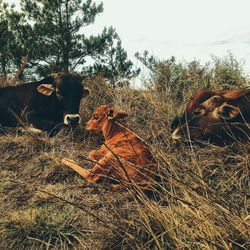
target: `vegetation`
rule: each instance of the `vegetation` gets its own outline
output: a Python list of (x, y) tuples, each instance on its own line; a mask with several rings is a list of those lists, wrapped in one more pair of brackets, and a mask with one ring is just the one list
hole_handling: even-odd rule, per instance
[(95, 59), (95, 63), (93, 65), (86, 68), (86, 72), (91, 76), (95, 76), (98, 74), (102, 74), (103, 77), (108, 80), (109, 84), (114, 88), (117, 87), (121, 87), (129, 84), (128, 80), (136, 76), (140, 73), (140, 69), (132, 69), (133, 63), (129, 60), (127, 60), (127, 52), (122, 48), (121, 44), (121, 40), (113, 27), (111, 27), (108, 29), (105, 28), (101, 36), (95, 37), (91, 36), (90, 39), (92, 46), (100, 47), (101, 49), (97, 53), (93, 53), (92, 57)]
[(206, 87), (207, 88), (221, 88), (225, 89), (236, 88), (243, 88), (249, 86), (249, 80), (243, 69), (243, 62), (239, 62), (230, 52), (223, 58), (219, 58), (215, 56), (212, 56), (212, 60), (203, 65), (198, 61), (193, 61), (186, 63), (181, 63), (176, 61), (175, 57), (171, 57), (170, 59), (161, 61), (151, 55), (151, 57), (146, 50), (142, 55), (137, 52), (135, 56), (147, 67), (151, 70), (151, 81), (158, 93), (172, 92), (176, 94), (176, 98), (182, 101), (187, 91)]
[[(39, 136), (21, 132), (17, 130), (9, 130), (0, 136), (0, 167), (0, 247), (10, 249), (158, 249), (250, 249), (250, 205), (249, 201), (250, 179), (250, 143), (237, 142), (226, 147), (220, 147), (206, 143), (202, 145), (174, 145), (171, 140), (170, 122), (177, 112), (183, 108), (186, 100), (190, 99), (197, 89), (209, 83), (209, 87), (218, 87), (219, 81), (232, 86), (236, 83), (246, 87), (250, 80), (226, 57), (213, 66), (203, 68), (199, 63), (195, 62), (184, 65), (172, 60), (160, 63), (153, 69), (152, 78), (142, 91), (127, 87), (112, 89), (101, 76), (87, 78), (85, 82), (91, 90), (91, 95), (82, 102), (81, 113), (83, 120), (82, 128), (72, 131), (63, 131), (51, 139), (45, 135)], [(83, 166), (91, 167), (91, 163), (86, 160), (88, 152), (101, 144), (100, 137), (87, 133), (84, 129), (84, 124), (89, 118), (96, 106), (105, 103), (111, 103), (129, 113), (128, 126), (148, 143), (159, 164), (159, 184), (151, 194), (145, 194), (132, 189), (126, 192), (116, 192), (109, 190), (105, 184), (89, 184), (71, 170), (61, 165), (60, 161), (62, 157), (73, 158)], [(218, 72), (213, 75), (206, 82), (209, 72)], [(235, 79), (235, 81), (225, 81), (221, 79)], [(184, 90), (181, 84), (187, 82)]]
[[(174, 57), (161, 61), (145, 52), (141, 55), (137, 52), (136, 57), (152, 71), (150, 77), (141, 89), (130, 88), (127, 80), (138, 75), (122, 46), (121, 40), (113, 27), (105, 27), (102, 33), (96, 36), (85, 37), (84, 27), (93, 23), (99, 14), (103, 13), (103, 5), (90, 0), (40, 0), (21, 0), (22, 11), (17, 11), (13, 7), (0, 0), (0, 86), (15, 85), (24, 78), (46, 75), (51, 72), (63, 70), (76, 70), (86, 74), (85, 83), (91, 90), (91, 95), (83, 100), (80, 113), (83, 119), (81, 127), (74, 130), (65, 130), (50, 138), (46, 134), (36, 135), (16, 129), (0, 128), (0, 249), (224, 249), (245, 250), (250, 249), (250, 142), (244, 144), (239, 142), (223, 147), (206, 143), (202, 145), (188, 144), (175, 145), (171, 140), (170, 124), (174, 116), (183, 109), (186, 103), (199, 88), (235, 88), (249, 87), (249, 79), (242, 69), (242, 65), (230, 53), (224, 58), (213, 57), (211, 62), (204, 65), (197, 61), (186, 63), (178, 63)], [(98, 104), (111, 103), (115, 106), (129, 112), (128, 126), (146, 142), (157, 160), (159, 168), (159, 182), (152, 192), (142, 193), (135, 188), (124, 192), (111, 190), (104, 184), (88, 184), (73, 171), (61, 165), (62, 157), (72, 158), (83, 166), (91, 167), (91, 163), (87, 160), (88, 152), (101, 144), (101, 138), (85, 131), (84, 125)], [(87, 64), (89, 57), (93, 63)]]
[[(38, 2), (34, 0), (21, 0), (21, 11), (17, 11), (13, 6), (9, 6), (2, 0), (0, 0), (0, 58), (0, 74), (5, 76), (13, 74), (22, 62), (24, 57), (28, 57), (28, 62), (18, 76), (21, 81), (24, 77), (26, 71), (26, 77), (43, 76), (50, 74), (48, 73), (64, 70), (76, 70), (82, 72), (90, 72), (93, 76), (100, 72), (114, 86), (118, 79), (125, 77), (129, 79), (138, 74), (138, 70), (133, 70), (133, 63), (129, 60), (126, 51), (122, 48), (121, 40), (113, 27), (105, 27), (102, 33), (96, 36), (87, 37), (84, 33), (84, 28), (94, 23), (97, 16), (103, 12), (103, 3), (96, 4), (93, 0), (63, 0), (59, 1), (49, 0), (43, 0)], [(86, 61), (93, 61), (92, 65), (86, 64)]]

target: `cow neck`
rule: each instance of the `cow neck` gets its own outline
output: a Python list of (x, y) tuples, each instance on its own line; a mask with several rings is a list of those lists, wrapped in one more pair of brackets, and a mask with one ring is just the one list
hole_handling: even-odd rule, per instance
[(119, 125), (119, 124), (116, 123), (114, 119), (109, 120), (109, 118), (104, 124), (102, 130), (102, 131), (105, 141), (110, 139), (115, 135), (121, 131), (121, 129)]

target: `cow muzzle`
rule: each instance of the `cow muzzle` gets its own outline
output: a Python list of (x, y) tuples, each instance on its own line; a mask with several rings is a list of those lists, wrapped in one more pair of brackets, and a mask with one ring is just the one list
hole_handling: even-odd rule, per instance
[(64, 124), (67, 125), (74, 126), (78, 125), (81, 121), (80, 115), (78, 114), (67, 114), (64, 118)]

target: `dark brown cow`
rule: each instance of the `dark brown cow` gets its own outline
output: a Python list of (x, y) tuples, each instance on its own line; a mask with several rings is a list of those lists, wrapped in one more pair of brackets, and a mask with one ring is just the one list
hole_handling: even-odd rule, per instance
[(218, 90), (220, 91), (205, 89), (200, 89), (188, 104), (186, 109), (181, 117), (176, 117), (171, 125), (172, 131), (172, 138), (175, 140), (183, 139), (192, 140), (208, 140), (219, 143), (228, 141), (245, 140), (250, 138), (250, 89), (230, 90)]
[(157, 174), (157, 167), (156, 162), (148, 148), (142, 140), (119, 122), (120, 119), (129, 115), (123, 111), (117, 111), (113, 108), (107, 105), (100, 105), (95, 111), (92, 117), (88, 122), (86, 126), (87, 130), (103, 134), (105, 142), (98, 150), (92, 150), (89, 154), (89, 159), (95, 163), (91, 171), (88, 170), (77, 165), (74, 161), (67, 159), (63, 159), (62, 163), (73, 169), (89, 182), (94, 183), (102, 180), (106, 178), (113, 180), (121, 184), (111, 184), (110, 187), (115, 190), (122, 189), (126, 189), (130, 184), (134, 184), (143, 189), (151, 189)]
[(88, 90), (83, 88), (82, 80), (79, 74), (71, 72), (58, 72), (60, 73), (55, 73), (40, 81), (32, 82), (17, 86), (0, 88), (0, 125), (7, 127), (12, 127), (16, 126), (21, 122), (30, 124), (39, 129), (49, 131), (59, 124), (63, 124), (72, 126), (76, 126), (80, 122), (79, 109), (80, 101), (83, 96), (88, 94)]

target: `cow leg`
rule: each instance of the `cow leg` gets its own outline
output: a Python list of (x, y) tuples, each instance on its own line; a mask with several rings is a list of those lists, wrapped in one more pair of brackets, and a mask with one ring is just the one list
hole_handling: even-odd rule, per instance
[(27, 131), (33, 134), (35, 134), (39, 135), (43, 133), (43, 131), (39, 129), (35, 128), (32, 126), (30, 127), (29, 128), (28, 126)]
[(98, 154), (98, 150), (91, 150), (89, 153), (88, 158), (93, 161), (97, 161), (99, 159), (100, 155)]
[(87, 180), (92, 183), (94, 183), (104, 178), (108, 178), (113, 167), (110, 163), (112, 162), (108, 162), (106, 157), (103, 157), (102, 159), (97, 162), (89, 173)]
[(102, 159), (97, 162), (94, 166), (91, 171), (85, 169), (76, 164), (74, 161), (64, 158), (62, 159), (62, 163), (73, 169), (78, 173), (85, 179), (89, 182), (91, 183), (95, 183), (104, 178), (109, 177), (109, 174), (113, 167), (108, 160), (108, 158), (107, 157), (103, 157)]
[(90, 160), (95, 161), (97, 161), (106, 154), (107, 150), (107, 149), (102, 147), (96, 150), (92, 150), (90, 151), (88, 156)]
[(87, 170), (83, 168), (78, 165), (72, 160), (64, 158), (63, 158), (61, 162), (63, 164), (73, 169), (84, 178), (87, 180), (87, 179), (89, 175), (90, 171)]
[(24, 128), (22, 127), (18, 128), (18, 132), (19, 131), (22, 133), (29, 133), (33, 135), (41, 135), (44, 131), (41, 130), (33, 127), (34, 126), (28, 126), (30, 127), (26, 127)]
[(29, 123), (35, 128), (39, 129), (43, 131), (51, 132), (53, 133), (52, 135), (56, 134), (63, 126), (61, 123), (61, 121), (52, 121), (46, 120), (39, 118), (37, 114), (31, 113), (27, 115), (26, 119), (28, 123)]

